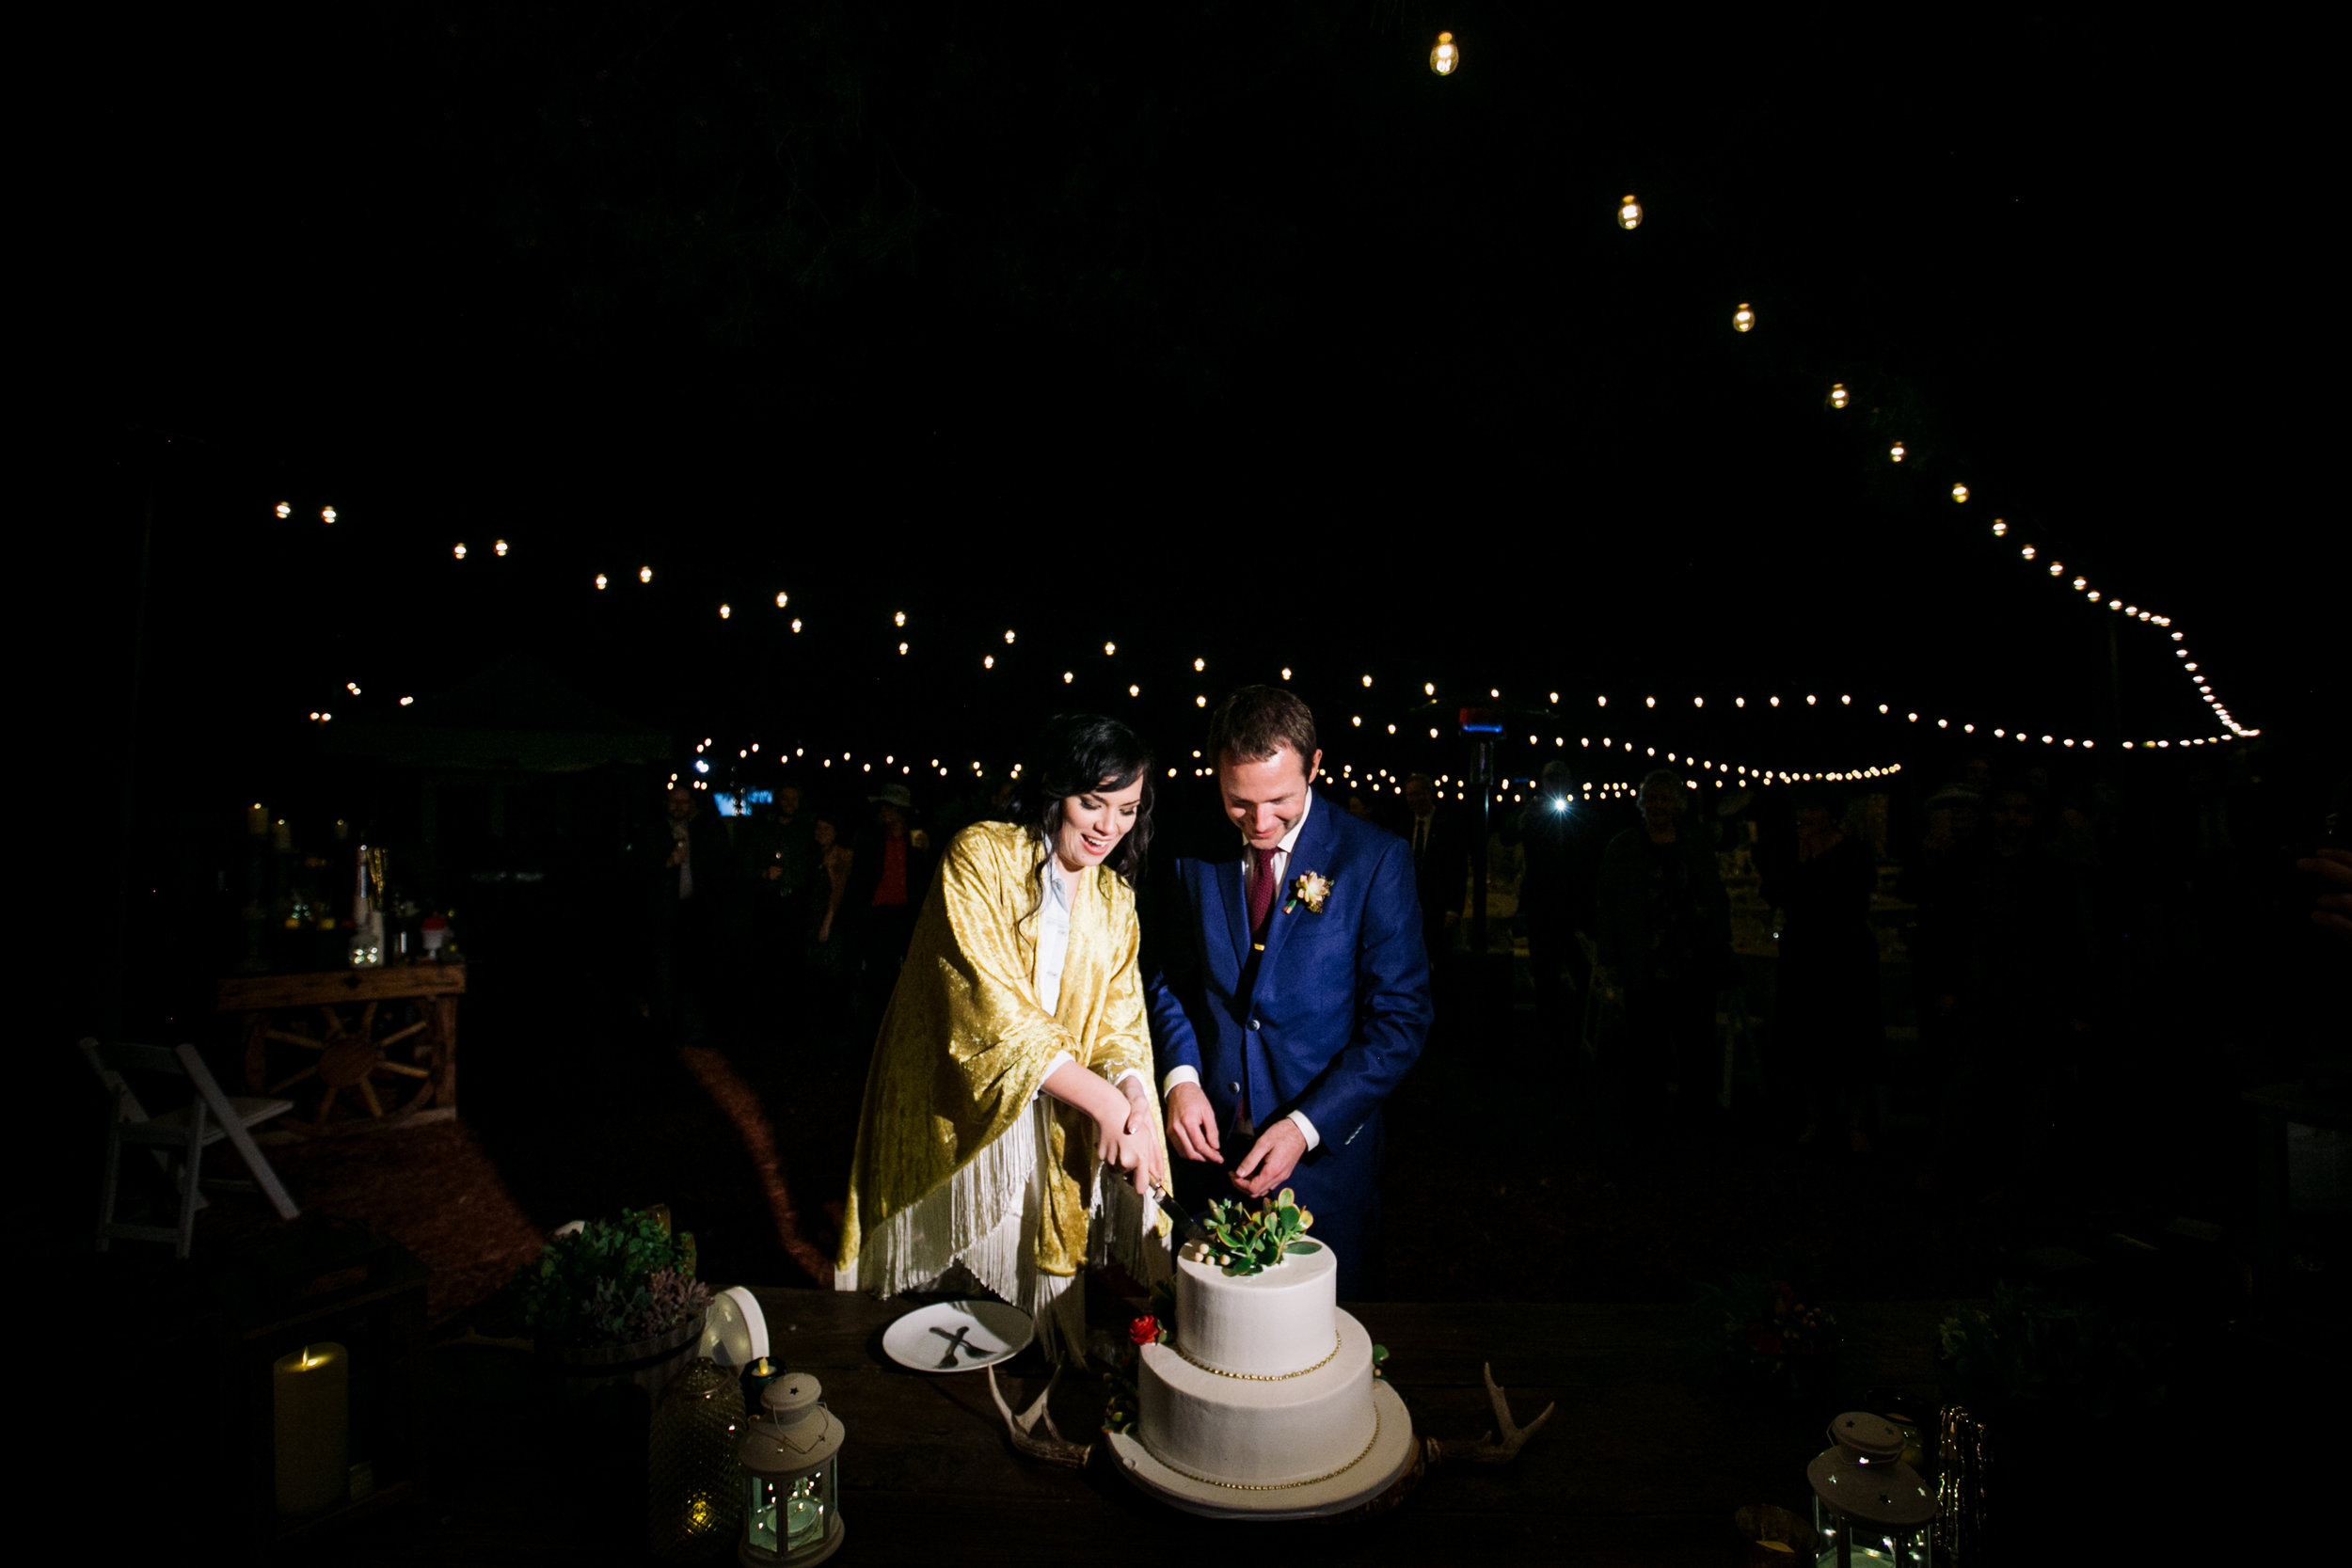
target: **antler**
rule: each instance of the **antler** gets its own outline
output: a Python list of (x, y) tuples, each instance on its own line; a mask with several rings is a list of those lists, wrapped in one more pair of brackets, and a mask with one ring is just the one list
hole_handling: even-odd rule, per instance
[[(999, 1388), (993, 1363), (987, 1370), (992, 1396), (1008, 1427), (1009, 1434), (1017, 1451), (1028, 1457), (1074, 1468), (1084, 1468), (1090, 1455), (1092, 1446), (1073, 1444), (1062, 1437), (1056, 1427), (1047, 1405), (1058, 1378), (1060, 1368), (1056, 1368), (1045, 1388), (1026, 1410), (1016, 1418)], [(1037, 1436), (1034, 1430), (1041, 1422), (1047, 1436)]]
[(1426, 1440), (1429, 1461), (1434, 1464), (1443, 1459), (1455, 1458), (1477, 1464), (1501, 1465), (1514, 1459), (1528, 1440), (1545, 1425), (1556, 1408), (1556, 1402), (1549, 1405), (1523, 1429), (1514, 1421), (1507, 1404), (1505, 1391), (1493, 1381), (1490, 1363), (1483, 1369), (1486, 1386), (1494, 1410), (1501, 1435), (1490, 1430), (1476, 1444), (1444, 1443), (1433, 1438)]

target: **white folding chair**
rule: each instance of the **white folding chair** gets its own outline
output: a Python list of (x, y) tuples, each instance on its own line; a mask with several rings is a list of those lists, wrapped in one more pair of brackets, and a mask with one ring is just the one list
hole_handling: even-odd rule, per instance
[[(78, 1045), (113, 1098), (115, 1109), (109, 1127), (96, 1247), (103, 1252), (115, 1239), (174, 1243), (181, 1260), (191, 1255), (195, 1212), (206, 1203), (199, 1188), (201, 1149), (225, 1139), (234, 1147), (252, 1178), (252, 1185), (266, 1196), (282, 1219), (293, 1220), (299, 1213), (249, 1130), (294, 1108), (291, 1100), (225, 1096), (192, 1043), (167, 1049), (134, 1044), (104, 1045), (86, 1037)], [(149, 1148), (178, 1188), (181, 1205), (176, 1227), (135, 1225), (115, 1220), (121, 1155), (126, 1146)], [(151, 1117), (122, 1074), (126, 1071), (166, 1072), (188, 1079), (195, 1092), (188, 1104)]]

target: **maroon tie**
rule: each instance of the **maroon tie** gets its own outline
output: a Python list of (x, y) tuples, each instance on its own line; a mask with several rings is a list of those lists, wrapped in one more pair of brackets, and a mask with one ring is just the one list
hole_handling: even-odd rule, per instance
[(1255, 945), (1262, 947), (1276, 893), (1274, 863), (1276, 848), (1253, 848), (1256, 862), (1249, 892), (1249, 911), (1250, 928)]

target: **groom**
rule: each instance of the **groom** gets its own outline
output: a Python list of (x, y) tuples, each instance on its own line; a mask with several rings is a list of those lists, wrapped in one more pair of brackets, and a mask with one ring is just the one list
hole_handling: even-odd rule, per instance
[(1432, 1018), (1428, 968), (1407, 845), (1392, 835), (1313, 798), (1311, 787), (1322, 760), (1311, 712), (1290, 690), (1255, 685), (1230, 695), (1212, 716), (1209, 741), (1222, 803), (1239, 836), (1223, 853), (1176, 860), (1177, 922), (1160, 940), (1161, 965), (1150, 983), (1149, 1007), (1172, 1140), (1186, 1163), (1175, 1170), (1182, 1199), (1197, 1209), (1213, 1196), (1257, 1198), (1289, 1186), (1315, 1218), (1311, 1235), (1336, 1248), (1341, 1299), (1362, 1300), (1376, 1291), (1379, 1217), (1376, 1181), (1383, 1146), (1382, 1103), (1418, 1056)]

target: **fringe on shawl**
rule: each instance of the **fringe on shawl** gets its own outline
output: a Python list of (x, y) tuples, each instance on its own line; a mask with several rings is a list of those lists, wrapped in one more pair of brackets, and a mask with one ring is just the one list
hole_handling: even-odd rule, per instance
[[(837, 1290), (868, 1290), (882, 1298), (934, 1287), (958, 1262), (993, 1293), (1029, 1313), (1047, 1360), (1057, 1365), (1083, 1364), (1085, 1356), (1084, 1272), (1066, 1276), (1044, 1274), (1036, 1267), (1036, 1242), (1045, 1196), (1039, 1150), (1049, 1147), (1050, 1097), (1040, 1092), (1027, 1113), (940, 1187), (866, 1235), (856, 1267), (835, 1277)], [(1172, 1273), (1158, 1205), (1120, 1180), (1103, 1180), (1098, 1172), (1089, 1201), (1088, 1265), (1099, 1267), (1115, 1260), (1148, 1288)]]

